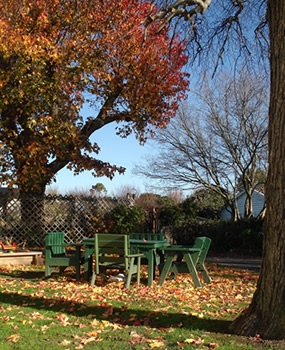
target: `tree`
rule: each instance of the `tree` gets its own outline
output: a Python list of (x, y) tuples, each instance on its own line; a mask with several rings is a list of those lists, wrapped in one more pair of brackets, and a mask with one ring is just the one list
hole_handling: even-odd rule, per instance
[[(150, 3), (135, 0), (111, 1), (81, 0), (75, 1), (53, 0), (48, 1), (42, 0), (36, 1), (0, 0), (0, 139), (1, 153), (0, 158), (1, 180), (17, 185), (21, 194), (43, 194), (46, 186), (54, 179), (57, 172), (66, 166), (77, 174), (85, 169), (93, 171), (94, 175), (113, 177), (116, 172), (123, 173), (124, 169), (100, 160), (97, 156), (100, 150), (99, 145), (89, 138), (99, 129), (110, 123), (118, 123), (117, 132), (121, 137), (126, 137), (133, 131), (140, 142), (144, 142), (147, 135), (154, 128), (166, 125), (174, 115), (179, 100), (184, 97), (188, 84), (188, 74), (181, 70), (188, 60), (184, 52), (184, 46), (178, 37), (170, 38), (168, 28), (157, 35), (159, 23), (155, 23), (149, 27), (147, 39), (144, 35), (144, 21), (150, 10)], [(80, 115), (82, 107), (87, 105), (93, 108), (95, 114), (85, 119)]]
[(211, 219), (219, 219), (220, 217), (220, 210), (224, 203), (220, 196), (215, 192), (208, 189), (206, 189), (202, 188), (197, 190), (192, 194), (191, 194), (190, 198), (196, 205), (198, 209), (197, 211), (197, 215), (204, 218)]
[[(269, 168), (265, 190), (267, 207), (263, 247), (262, 265), (256, 291), (250, 306), (232, 323), (231, 330), (237, 334), (254, 336), (258, 334), (265, 339), (285, 339), (285, 306), (284, 302), (285, 292), (285, 222), (284, 218), (285, 206), (284, 198), (285, 188), (285, 161), (284, 157), (285, 143), (285, 113), (284, 102), (285, 80), (285, 47), (284, 42), (285, 20), (285, 4), (284, 0), (250, 1), (237, 0), (228, 2), (229, 6), (223, 6), (221, 12), (226, 8), (228, 12), (227, 20), (221, 24), (217, 19), (219, 8), (215, 7), (216, 14), (213, 18), (216, 22), (221, 34), (222, 27), (228, 29), (235, 24), (240, 30), (242, 27), (240, 20), (242, 14), (257, 14), (261, 11), (264, 15), (257, 29), (265, 28), (267, 19), (269, 27), (270, 57), (270, 93), (268, 139), (269, 157)], [(186, 11), (188, 3), (194, 5), (197, 13), (211, 4), (212, 0), (196, 0), (190, 1), (183, 0), (175, 2), (170, 1), (171, 4), (176, 4)], [(223, 32), (225, 37), (229, 34), (229, 30)], [(263, 10), (267, 3), (266, 17)], [(246, 6), (251, 6), (249, 12)], [(172, 7), (167, 7), (169, 13)], [(190, 19), (195, 23), (195, 17)], [(223, 45), (227, 41), (221, 41)], [(239, 35), (240, 40), (244, 38)]]
[(217, 194), (231, 209), (234, 221), (240, 218), (237, 203), (233, 199), (241, 189), (246, 193), (245, 217), (249, 218), (253, 216), (252, 199), (253, 193), (259, 183), (258, 175), (262, 168), (266, 173), (267, 165), (267, 145), (268, 95), (267, 86), (261, 78), (257, 79), (252, 77), (244, 70), (237, 79), (223, 74), (211, 84), (204, 82), (204, 87), (192, 95), (193, 102), (183, 106), (178, 110), (177, 117), (171, 121), (170, 126), (157, 132), (155, 139), (159, 152), (147, 161), (146, 165), (137, 166), (135, 171), (153, 179), (159, 179), (161, 184), (165, 187), (175, 187), (179, 186), (188, 189), (205, 188)]
[(107, 192), (107, 190), (105, 186), (103, 185), (105, 184), (100, 183), (96, 183), (96, 185), (93, 185), (90, 191), (91, 193), (96, 195), (100, 197), (102, 194), (106, 194)]
[(143, 193), (139, 195), (136, 200), (136, 205), (137, 205), (145, 209), (146, 211), (150, 211), (154, 208), (159, 208), (163, 205), (162, 196), (158, 194), (152, 193)]
[(139, 195), (139, 188), (136, 188), (136, 186), (130, 185), (121, 185), (120, 187), (116, 189), (117, 190), (113, 192), (113, 195), (118, 198), (125, 198), (129, 200), (130, 202), (134, 202), (137, 198)]
[(285, 126), (284, 92), (285, 88), (285, 48), (283, 44), (284, 40), (283, 34), (285, 30), (285, 3), (280, 0), (268, 0), (268, 18), (270, 38), (270, 68), (271, 88), (269, 114), (269, 168), (266, 187), (266, 199), (267, 211), (265, 219), (265, 229), (262, 267), (256, 291), (250, 306), (233, 322), (232, 329), (239, 334), (249, 334), (258, 333), (264, 338), (284, 339), (285, 335), (285, 308), (284, 304), (285, 288), (285, 223), (283, 215), (284, 211), (284, 198), (285, 184), (284, 180), (285, 172), (285, 163), (284, 156), (285, 142), (284, 138)]

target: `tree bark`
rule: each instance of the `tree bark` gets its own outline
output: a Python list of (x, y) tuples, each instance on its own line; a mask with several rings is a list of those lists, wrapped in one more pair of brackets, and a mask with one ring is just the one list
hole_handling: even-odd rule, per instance
[(264, 245), (262, 264), (260, 276), (254, 296), (250, 306), (231, 324), (231, 329), (234, 333), (251, 336), (258, 334), (264, 339), (285, 339), (285, 202), (284, 198), (285, 190), (285, 38), (285, 0), (268, 0), (268, 15), (270, 38), (271, 91), (270, 96), (269, 121), (269, 167), (268, 178), (266, 186), (266, 202), (267, 210), (265, 220), (265, 226)]

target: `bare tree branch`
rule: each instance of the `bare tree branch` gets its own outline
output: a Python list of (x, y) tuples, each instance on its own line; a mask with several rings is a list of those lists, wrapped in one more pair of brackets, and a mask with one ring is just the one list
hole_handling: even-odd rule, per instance
[[(186, 105), (181, 107), (176, 117), (170, 124), (168, 128), (158, 132), (155, 139), (158, 150), (158, 154), (146, 162), (146, 165), (136, 165), (135, 174), (143, 175), (151, 179), (160, 181), (160, 185), (169, 189), (174, 188), (195, 189), (203, 187), (210, 189), (219, 195), (228, 205), (233, 206), (232, 199), (238, 191), (245, 191), (250, 201), (253, 192), (259, 182), (258, 173), (266, 174), (267, 166), (267, 146), (268, 92), (266, 84), (260, 79), (256, 80), (245, 73), (241, 73), (238, 82), (231, 77), (224, 75), (215, 81), (214, 88), (205, 84), (204, 88), (193, 96), (196, 104)], [(248, 216), (252, 215), (252, 209), (249, 204)]]
[(218, 69), (225, 64), (231, 58), (231, 65), (245, 62), (251, 60), (253, 64), (260, 65), (260, 61), (264, 59), (264, 65), (268, 65), (268, 48), (269, 50), (267, 19), (266, 16), (266, 3), (259, 0), (216, 0), (215, 2), (210, 0), (152, 0), (157, 7), (153, 6), (146, 21), (146, 34), (147, 28), (153, 21), (160, 21), (160, 31), (167, 26), (171, 25), (174, 33), (178, 33), (185, 37), (190, 58), (189, 63), (195, 63), (199, 58), (199, 66), (206, 70), (211, 69), (213, 76), (217, 73)]
[(162, 8), (156, 13), (152, 15), (153, 7), (152, 7), (149, 15), (146, 21), (146, 27), (154, 21), (159, 20), (163, 20), (162, 24), (159, 29), (159, 32), (175, 18), (182, 19), (189, 21), (195, 15), (199, 13), (203, 14), (209, 6), (212, 0), (178, 0), (168, 6)]

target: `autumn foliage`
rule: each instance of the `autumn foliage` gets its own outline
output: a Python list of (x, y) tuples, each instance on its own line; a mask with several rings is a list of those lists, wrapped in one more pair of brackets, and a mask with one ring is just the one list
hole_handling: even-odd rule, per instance
[[(178, 37), (172, 37), (166, 29), (157, 34), (159, 22), (145, 28), (144, 23), (150, 11), (150, 3), (137, 0), (110, 1), (80, 0), (76, 1), (54, 0), (21, 1), (13, 0), (0, 0), (0, 136), (1, 155), (0, 162), (2, 180), (17, 184), (21, 191), (35, 193), (42, 192), (58, 171), (67, 165), (77, 173), (85, 169), (92, 170), (97, 176), (104, 175), (112, 177), (116, 171), (123, 172), (123, 169), (101, 161), (97, 158), (100, 148), (90, 137), (95, 131), (112, 122), (118, 123), (118, 132), (123, 138), (134, 132), (139, 140), (143, 142), (148, 133), (157, 127), (164, 127), (175, 114), (178, 101), (186, 95), (188, 84), (188, 75), (182, 70), (188, 59), (184, 52), (184, 46)], [(82, 107), (87, 105), (91, 107), (93, 115), (87, 118), (81, 116)]]

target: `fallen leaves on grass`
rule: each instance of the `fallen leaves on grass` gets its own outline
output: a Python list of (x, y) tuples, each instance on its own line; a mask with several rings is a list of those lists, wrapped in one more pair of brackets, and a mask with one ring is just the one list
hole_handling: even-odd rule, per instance
[(20, 337), (20, 335), (18, 334), (14, 334), (6, 338), (6, 342), (7, 341), (15, 343), (18, 342), (18, 341)]
[(160, 340), (161, 341), (157, 340), (151, 340), (149, 344), (150, 348), (162, 348), (165, 344), (165, 342)]
[[(144, 278), (140, 286), (133, 285), (131, 289), (126, 289), (123, 283), (106, 283), (100, 280), (92, 289), (86, 282), (76, 282), (72, 275), (57, 276), (48, 280), (43, 278), (25, 279), (25, 273), (39, 272), (40, 268), (32, 267), (23, 267), (22, 271), (17, 273), (15, 267), (0, 266), (0, 291), (11, 301), (1, 306), (0, 321), (9, 326), (15, 333), (5, 339), (10, 342), (18, 342), (21, 338), (17, 331), (18, 325), (36, 328), (37, 332), (45, 334), (53, 327), (74, 327), (79, 333), (72, 339), (59, 339), (58, 344), (63, 347), (69, 346), (73, 342), (74, 349), (82, 349), (90, 342), (101, 342), (105, 333), (120, 334), (121, 329), (140, 327), (147, 329), (157, 329), (162, 333), (170, 332), (175, 328), (184, 328), (184, 322), (187, 316), (197, 319), (234, 319), (249, 303), (255, 290), (258, 275), (255, 273), (212, 265), (208, 267), (212, 280), (212, 284), (203, 284), (203, 288), (195, 288), (190, 275), (184, 274), (177, 275), (176, 280), (166, 280), (163, 286), (158, 286), (155, 281), (152, 287), (147, 287)], [(128, 343), (132, 345), (141, 344), (146, 348), (168, 348), (164, 337), (152, 336), (151, 331), (143, 334), (130, 330)], [(215, 343), (208, 343), (199, 338), (187, 338), (178, 342), (181, 348), (190, 344), (197, 347), (202, 346), (209, 349), (215, 349), (219, 345)], [(23, 311), (23, 307), (36, 307), (36, 311), (29, 312)], [(47, 315), (43, 310), (55, 310), (53, 318)], [(44, 322), (48, 323), (36, 327), (37, 322)], [(41, 308), (34, 306), (41, 303)], [(20, 318), (17, 322), (16, 313)]]
[(62, 326), (67, 326), (71, 323), (68, 322), (69, 318), (67, 315), (63, 314), (60, 314), (56, 316), (56, 319), (60, 322)]
[(201, 338), (195, 339), (191, 338), (187, 339), (189, 338), (185, 339), (183, 343), (178, 343), (178, 345), (182, 346), (186, 346), (186, 344), (194, 345), (195, 346), (200, 347), (198, 346), (203, 345), (203, 348), (206, 349), (211, 349), (211, 350), (219, 348), (219, 344), (210, 342), (206, 342), (202, 339)]

